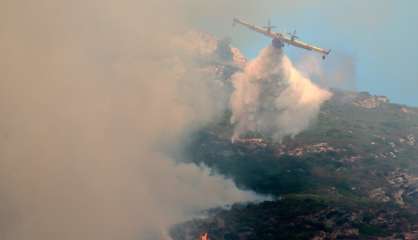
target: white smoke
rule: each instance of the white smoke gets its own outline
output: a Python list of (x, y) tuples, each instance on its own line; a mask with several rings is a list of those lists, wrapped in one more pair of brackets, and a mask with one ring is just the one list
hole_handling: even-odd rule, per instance
[(232, 76), (233, 85), (235, 89), (232, 95), (230, 103), (232, 110), (232, 116), (231, 121), (235, 126), (234, 133), (232, 137), (232, 141), (237, 139), (246, 132), (251, 131), (258, 132), (275, 140), (279, 141), (285, 136), (297, 134), (309, 126), (312, 120), (314, 120), (318, 113), (322, 103), (331, 97), (331, 93), (317, 86), (295, 68), (289, 58), (283, 54), (282, 50), (269, 46), (261, 51), (258, 57), (247, 64), (243, 72), (239, 72)]
[(215, 119), (219, 112), (219, 106), (213, 101), (216, 88), (210, 78), (196, 66), (193, 56), (195, 52), (188, 52), (172, 39), (190, 26), (184, 19), (183, 1), (105, 1), (6, 0), (0, 2), (0, 47), (2, 54), (0, 61), (0, 189), (0, 240), (133, 240), (168, 239), (167, 230), (170, 224), (186, 219), (199, 210), (238, 201), (253, 200), (255, 195), (238, 189), (231, 181), (219, 176), (212, 176), (208, 170), (193, 166), (175, 164), (171, 157), (160, 153), (165, 150), (161, 142), (175, 149), (182, 143), (182, 137), (190, 131)]
[[(17, 0), (1, 0), (0, 8), (0, 116), (0, 240), (75, 240), (101, 240), (164, 239), (167, 228), (171, 223), (185, 219), (194, 211), (220, 204), (255, 199), (254, 194), (238, 190), (230, 181), (218, 176), (211, 176), (206, 169), (185, 165), (176, 165), (169, 156), (160, 154), (161, 140), (175, 149), (186, 132), (212, 120), (220, 113), (218, 89), (207, 75), (193, 65), (192, 53), (172, 42), (174, 37), (196, 25), (222, 32), (229, 32), (232, 12), (248, 16), (263, 16), (277, 4), (284, 13), (303, 4), (269, 0), (261, 7), (258, 2), (178, 0), (168, 1), (120, 0), (75, 0), (71, 1), (41, 0), (37, 1)], [(190, 41), (184, 41), (190, 47), (205, 55), (208, 47)]]
[(323, 87), (332, 88), (342, 89), (354, 91), (356, 90), (356, 83), (355, 79), (356, 71), (356, 65), (354, 59), (350, 56), (346, 54), (336, 51), (334, 51), (331, 58), (326, 61), (322, 61), (321, 59), (314, 55), (310, 54), (303, 55), (299, 61), (297, 61), (297, 68), (306, 75), (310, 76), (310, 78), (315, 80), (318, 85)]

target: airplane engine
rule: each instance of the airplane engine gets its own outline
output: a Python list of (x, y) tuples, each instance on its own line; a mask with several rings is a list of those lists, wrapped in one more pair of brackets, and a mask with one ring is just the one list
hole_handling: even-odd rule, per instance
[(279, 38), (274, 38), (272, 41), (272, 45), (276, 48), (280, 48), (284, 47), (284, 46), (283, 42), (278, 39)]

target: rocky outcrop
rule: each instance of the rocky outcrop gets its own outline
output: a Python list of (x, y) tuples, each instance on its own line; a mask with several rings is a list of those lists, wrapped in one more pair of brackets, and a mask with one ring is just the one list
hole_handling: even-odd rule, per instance
[(390, 100), (386, 97), (384, 96), (371, 96), (370, 94), (366, 93), (361, 93), (354, 99), (353, 104), (360, 107), (368, 109), (373, 109), (379, 107), (381, 104), (390, 102), (388, 101)]
[(321, 143), (305, 145), (294, 147), (290, 147), (283, 144), (278, 147), (276, 151), (277, 155), (282, 156), (280, 155), (298, 156), (302, 156), (306, 154), (313, 153), (339, 152), (343, 151), (341, 149), (335, 148), (328, 143), (324, 142), (321, 142)]

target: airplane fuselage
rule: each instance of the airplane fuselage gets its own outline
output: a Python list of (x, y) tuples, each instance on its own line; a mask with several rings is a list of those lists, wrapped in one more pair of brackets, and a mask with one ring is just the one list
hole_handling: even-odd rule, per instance
[(272, 38), (272, 44), (274, 47), (281, 48), (286, 44), (287, 44), (307, 50), (311, 51), (315, 51), (323, 55), (323, 58), (330, 53), (330, 50), (325, 50), (325, 49), (308, 44), (296, 39), (296, 37), (294, 36), (290, 36), (277, 32), (272, 32), (271, 29), (265, 29), (248, 23), (237, 18), (233, 19), (234, 24), (240, 24), (254, 31), (264, 35), (270, 38)]

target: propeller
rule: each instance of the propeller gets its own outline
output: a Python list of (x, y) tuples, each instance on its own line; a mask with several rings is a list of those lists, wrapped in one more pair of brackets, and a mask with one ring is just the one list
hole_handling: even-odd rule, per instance
[(263, 28), (268, 29), (268, 31), (272, 31), (270, 30), (277, 27), (276, 26), (272, 26), (271, 24), (271, 20), (269, 18), (267, 26), (263, 26)]
[(293, 32), (294, 33), (288, 32), (288, 34), (291, 38), (293, 40), (298, 39), (300, 38), (296, 35), (297, 33), (295, 29)]

